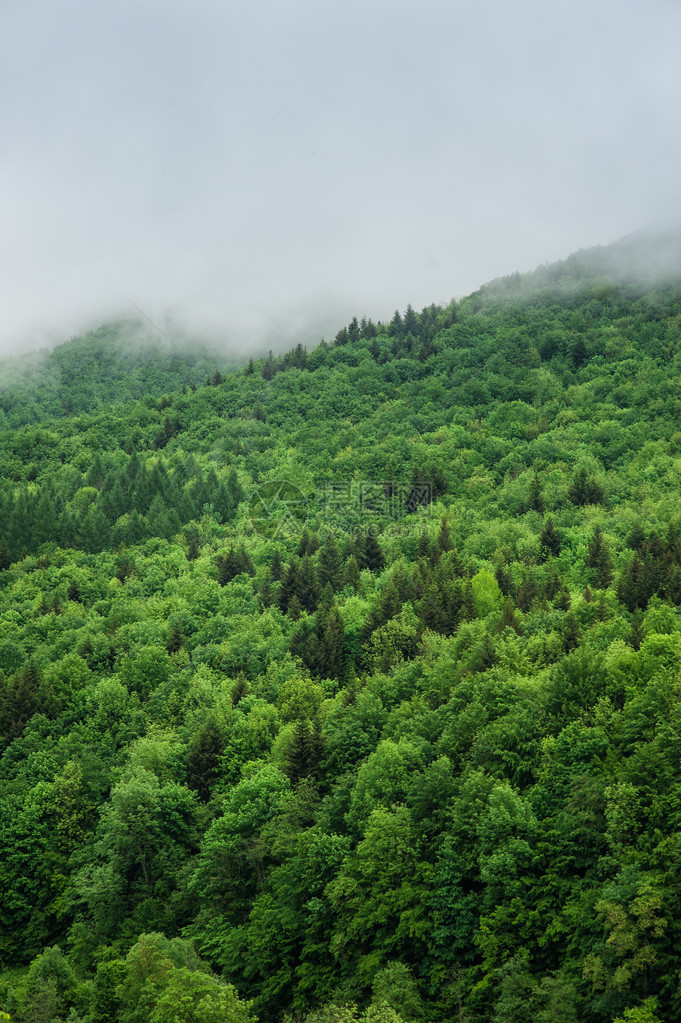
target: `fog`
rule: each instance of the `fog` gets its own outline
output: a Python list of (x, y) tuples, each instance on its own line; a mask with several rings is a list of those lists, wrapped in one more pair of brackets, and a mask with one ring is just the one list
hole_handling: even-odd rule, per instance
[(0, 304), (0, 352), (16, 352), (55, 342), (113, 317), (135, 315), (130, 301), (164, 329), (209, 335), (240, 351), (329, 337), (354, 314), (383, 320), (410, 303), (417, 307), (467, 294), (492, 278), (532, 268), (678, 215), (681, 166), (679, 49), (681, 13), (677, 0), (573, 0), (572, 4), (498, 0), (467, 4), (451, 0), (381, 0), (239, 4), (202, 0), (5, 0), (0, 6)]

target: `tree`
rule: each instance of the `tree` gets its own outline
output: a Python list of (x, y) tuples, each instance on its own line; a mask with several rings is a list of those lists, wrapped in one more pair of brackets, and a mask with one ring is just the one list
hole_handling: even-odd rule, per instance
[(568, 491), (568, 497), (571, 502), (579, 506), (602, 503), (604, 499), (604, 493), (599, 483), (592, 477), (588, 475), (586, 470), (583, 466), (576, 470), (576, 471)]
[(341, 552), (333, 535), (328, 533), (319, 552), (317, 573), (320, 585), (323, 589), (329, 583), (334, 591), (339, 588), (342, 580), (343, 568), (343, 562)]
[(609, 586), (613, 578), (613, 565), (608, 546), (602, 534), (600, 527), (597, 525), (589, 542), (588, 553), (585, 563), (587, 567), (593, 569), (593, 578), (596, 586), (603, 589)]
[(374, 531), (370, 528), (366, 533), (358, 537), (357, 546), (358, 550), (357, 557), (360, 568), (366, 568), (373, 572), (381, 570), (385, 564), (385, 558)]
[(556, 557), (560, 554), (561, 546), (561, 541), (560, 536), (554, 525), (553, 518), (549, 516), (544, 526), (540, 535), (540, 540), (542, 560), (546, 560), (549, 557)]
[(471, 583), (476, 610), (479, 617), (484, 617), (501, 607), (502, 597), (498, 584), (494, 575), (486, 569), (482, 569), (472, 578)]
[(204, 723), (192, 742), (187, 753), (187, 781), (189, 788), (195, 791), (200, 799), (205, 802), (210, 798), (211, 790), (217, 779), (221, 758), (225, 748), (225, 739), (223, 731), (215, 717), (211, 715)]
[(302, 717), (296, 722), (291, 742), (286, 755), (286, 773), (292, 784), (296, 785), (303, 779), (315, 774), (317, 770), (321, 751), (321, 739), (318, 725)]
[(535, 511), (543, 516), (545, 509), (545, 504), (541, 482), (537, 473), (535, 473), (531, 480), (527, 507), (531, 510)]

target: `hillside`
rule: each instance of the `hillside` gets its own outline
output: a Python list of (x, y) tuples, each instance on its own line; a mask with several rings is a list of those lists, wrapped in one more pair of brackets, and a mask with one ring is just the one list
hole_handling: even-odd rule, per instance
[(75, 415), (144, 398), (157, 397), (166, 392), (201, 383), (216, 372), (234, 369), (238, 360), (226, 353), (218, 354), (213, 348), (181, 337), (175, 340), (139, 320), (113, 322), (55, 347), (0, 361), (0, 427), (14, 427), (58, 417)]
[[(15, 1021), (265, 1023), (478, 1023), (664, 1021), (681, 1017), (678, 822), (681, 791), (681, 425), (681, 269), (673, 264), (678, 243), (635, 238), (489, 285), (459, 302), (396, 313), (389, 324), (353, 319), (331, 342), (253, 361), (225, 376), (203, 361), (116, 363), (61, 406), (43, 377), (6, 387), (1, 398), (10, 427), (0, 431), (0, 920), (0, 1005)], [(67, 348), (75, 373), (79, 352), (102, 351), (97, 338)]]

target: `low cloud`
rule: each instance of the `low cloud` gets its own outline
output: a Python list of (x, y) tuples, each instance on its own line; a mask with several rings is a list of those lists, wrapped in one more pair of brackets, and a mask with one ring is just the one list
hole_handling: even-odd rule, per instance
[(157, 322), (216, 337), (240, 351), (299, 340), (309, 344), (332, 334), (354, 314), (384, 319), (410, 302), (416, 307), (467, 293), (496, 276), (534, 268), (585, 246), (604, 243), (669, 216), (678, 201), (681, 143), (672, 126), (681, 100), (677, 48), (679, 8), (667, 0), (588, 3), (582, 0), (562, 9), (525, 0), (514, 6), (495, 0), (473, 7), (430, 0), (421, 5), (381, 0), (334, 5), (266, 0), (252, 8), (201, 1), (124, 0), (115, 4), (37, 0), (0, 11), (0, 82), (5, 103), (0, 115), (5, 155), (0, 173), (1, 351), (15, 351), (54, 342), (110, 318), (130, 315), (130, 298)]

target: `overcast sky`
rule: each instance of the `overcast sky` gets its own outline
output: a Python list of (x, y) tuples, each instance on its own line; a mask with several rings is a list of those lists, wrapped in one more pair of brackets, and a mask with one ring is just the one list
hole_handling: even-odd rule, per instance
[(194, 331), (213, 329), (230, 344), (268, 346), (281, 339), (309, 342), (334, 334), (354, 313), (384, 319), (410, 302), (417, 307), (463, 295), (495, 276), (525, 270), (679, 214), (681, 74), (681, 6), (677, 0), (418, 0), (241, 0), (0, 0), (0, 351), (17, 350), (60, 339), (130, 309), (130, 299), (159, 323), (188, 322)]

